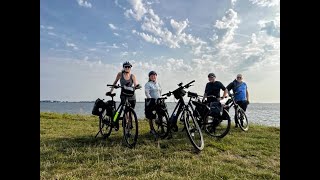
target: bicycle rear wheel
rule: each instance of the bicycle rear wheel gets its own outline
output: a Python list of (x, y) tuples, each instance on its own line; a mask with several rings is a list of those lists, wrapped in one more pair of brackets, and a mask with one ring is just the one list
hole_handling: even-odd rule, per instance
[(102, 113), (99, 117), (99, 125), (100, 133), (103, 137), (105, 139), (110, 136), (112, 129), (111, 122), (112, 124), (112, 117), (108, 116), (106, 113), (106, 109), (104, 109)]
[(201, 150), (204, 148), (204, 141), (202, 133), (200, 128), (196, 120), (193, 116), (191, 112), (192, 111), (186, 110), (185, 109), (182, 113), (183, 118), (184, 120), (184, 124), (187, 131), (187, 134), (192, 144), (196, 149), (200, 151)]
[(244, 131), (248, 131), (249, 127), (249, 123), (246, 115), (244, 111), (241, 107), (238, 107), (236, 110), (236, 118), (237, 118), (236, 122), (238, 122), (239, 127)]
[(214, 117), (208, 114), (205, 118), (205, 129), (206, 133), (213, 137), (220, 138), (222, 138), (227, 135), (230, 130), (231, 124), (231, 119), (227, 111), (225, 109), (222, 117)]
[(167, 113), (166, 112), (163, 116), (163, 114), (159, 114), (157, 113), (156, 119), (152, 119), (151, 121), (155, 131), (159, 137), (163, 139), (164, 138), (168, 136), (168, 126), (169, 118)]
[(123, 119), (122, 123), (123, 129), (123, 134), (126, 145), (130, 148), (136, 147), (135, 146), (137, 141), (138, 135), (138, 120), (135, 111), (130, 107), (126, 107), (124, 111)]

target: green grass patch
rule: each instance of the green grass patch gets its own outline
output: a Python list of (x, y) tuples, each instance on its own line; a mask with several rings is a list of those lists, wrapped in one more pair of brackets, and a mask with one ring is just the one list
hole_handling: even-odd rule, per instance
[(139, 136), (136, 148), (130, 149), (124, 145), (122, 135), (122, 128), (117, 132), (113, 130), (110, 137), (104, 140), (100, 136), (94, 137), (98, 131), (98, 117), (90, 115), (65, 114), (40, 112), (40, 179), (181, 179), (181, 180), (192, 179), (280, 179), (280, 128), (250, 124), (249, 132), (243, 132), (241, 129), (232, 127), (228, 135), (220, 140), (215, 139), (209, 136), (204, 133), (205, 147), (200, 153), (196, 153), (187, 136), (185, 131), (181, 132), (182, 126), (179, 126), (179, 132), (174, 133), (172, 139), (168, 140), (167, 139), (156, 141), (149, 133), (148, 121), (144, 120), (139, 120)]

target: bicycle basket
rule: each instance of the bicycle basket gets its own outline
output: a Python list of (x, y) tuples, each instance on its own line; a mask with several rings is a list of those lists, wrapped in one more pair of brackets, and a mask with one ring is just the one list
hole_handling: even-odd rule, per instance
[(93, 107), (92, 112), (93, 115), (97, 115), (97, 116), (101, 115), (104, 105), (103, 99), (102, 101), (99, 97), (97, 100), (96, 98), (96, 100)]
[(121, 90), (121, 95), (124, 96), (130, 97), (134, 95), (134, 91), (133, 87), (124, 86)]
[(113, 116), (114, 112), (114, 108), (116, 107), (116, 102), (111, 100), (108, 100), (105, 104), (106, 110), (106, 114), (109, 116)]
[(175, 98), (178, 99), (181, 97), (185, 96), (186, 92), (186, 91), (182, 89), (178, 90), (180, 89), (176, 90), (172, 92)]

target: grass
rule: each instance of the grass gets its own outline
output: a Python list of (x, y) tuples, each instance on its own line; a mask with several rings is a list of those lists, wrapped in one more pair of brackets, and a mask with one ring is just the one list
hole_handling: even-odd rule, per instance
[(237, 128), (232, 128), (227, 136), (220, 140), (215, 139), (205, 134), (204, 133), (205, 147), (199, 154), (195, 152), (187, 136), (185, 131), (173, 133), (173, 139), (156, 141), (149, 133), (149, 127), (146, 120), (139, 120), (139, 135), (138, 142), (135, 149), (129, 149), (123, 144), (122, 135), (122, 128), (117, 132), (113, 130), (110, 137), (104, 141), (100, 136), (95, 138), (98, 128), (98, 116), (65, 114), (40, 112), (40, 179), (182, 179), (255, 179), (280, 179), (280, 128), (250, 124), (249, 132), (244, 132)]

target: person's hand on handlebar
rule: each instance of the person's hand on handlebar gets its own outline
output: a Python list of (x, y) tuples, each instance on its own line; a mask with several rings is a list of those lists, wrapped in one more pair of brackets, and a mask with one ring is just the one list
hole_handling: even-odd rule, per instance
[(139, 84), (137, 84), (135, 88), (135, 89), (139, 89), (143, 87)]

